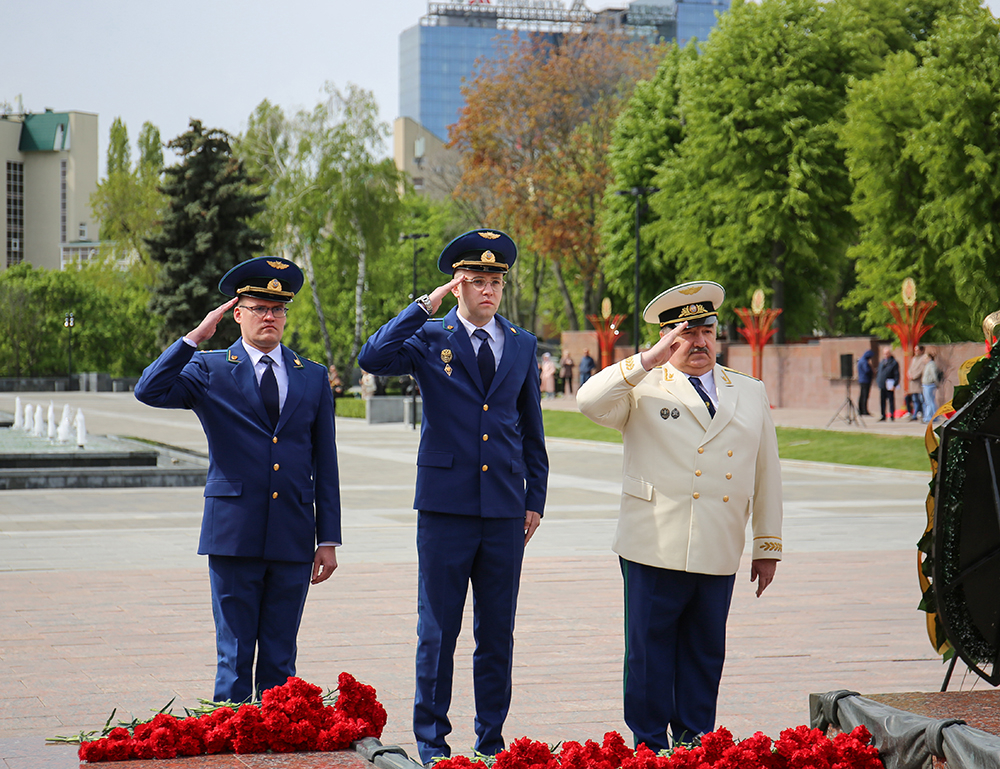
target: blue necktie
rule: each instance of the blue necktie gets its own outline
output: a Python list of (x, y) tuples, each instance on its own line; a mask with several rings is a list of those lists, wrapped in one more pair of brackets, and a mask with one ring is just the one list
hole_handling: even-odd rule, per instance
[(487, 332), (482, 329), (476, 329), (472, 334), (481, 341), (477, 356), (477, 360), (478, 366), (485, 390), (488, 391), (493, 380), (496, 368), (495, 359), (489, 343), (490, 338)]
[(277, 425), (279, 417), (279, 398), (277, 382), (273, 369), (273, 361), (269, 356), (265, 355), (260, 359), (268, 365), (260, 380), (260, 389), (263, 402), (273, 428)]
[(687, 377), (698, 394), (704, 402), (709, 411), (711, 417), (714, 418), (716, 411), (715, 407), (703, 387), (699, 378), (694, 376)]

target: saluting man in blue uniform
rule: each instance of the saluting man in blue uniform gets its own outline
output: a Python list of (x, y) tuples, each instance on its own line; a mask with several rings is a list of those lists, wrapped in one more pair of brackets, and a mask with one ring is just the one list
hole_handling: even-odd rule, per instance
[[(414, 507), (418, 510), (419, 601), (414, 732), (422, 762), (450, 756), (448, 711), (452, 693), (453, 659), (469, 583), (473, 588), (476, 649), (472, 660), (476, 707), (476, 751), (492, 756), (504, 748), (502, 728), (510, 706), (514, 619), (524, 548), (541, 521), (546, 492), (548, 461), (544, 443), (535, 337), (496, 314), (508, 270), (518, 256), (515, 244), (504, 232), (478, 229), (458, 237), (445, 247), (439, 258), (438, 269), (454, 278), (410, 305), (367, 340), (358, 358), (359, 366), (377, 375), (414, 375), (424, 399)], [(441, 319), (431, 319), (449, 291), (458, 298), (458, 306)]]
[[(302, 272), (293, 262), (275, 257), (261, 257), (242, 262), (227, 273), (218, 286), (224, 295), (236, 297), (210, 312), (196, 329), (174, 343), (145, 370), (134, 391), (138, 400), (154, 407), (193, 409), (203, 425), (209, 444), (209, 466), (199, 552), (208, 556), (218, 655), (214, 700), (244, 702), (295, 675), (296, 638), (309, 585), (326, 581), (337, 567), (336, 547), (341, 541), (339, 480), (335, 442), (334, 407), (325, 367), (302, 358), (281, 344), (287, 307), (304, 282)], [(197, 345), (212, 337), (221, 318), (231, 307), (242, 336), (226, 350), (196, 352)]]

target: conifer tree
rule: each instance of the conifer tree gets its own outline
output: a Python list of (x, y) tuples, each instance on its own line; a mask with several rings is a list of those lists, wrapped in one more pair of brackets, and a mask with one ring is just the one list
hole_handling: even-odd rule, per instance
[[(181, 156), (181, 163), (165, 169), (162, 191), (169, 197), (161, 231), (147, 240), (150, 256), (161, 267), (149, 310), (164, 319), (160, 342), (167, 344), (196, 327), (208, 312), (223, 302), (216, 287), (224, 274), (235, 265), (258, 254), (262, 248), (263, 233), (250, 226), (249, 221), (263, 209), (264, 195), (252, 192), (251, 182), (241, 162), (233, 155), (228, 134), (221, 130), (204, 128), (201, 122), (193, 119), (187, 132), (167, 144)], [(237, 335), (236, 325), (229, 314), (207, 346), (226, 347)]]

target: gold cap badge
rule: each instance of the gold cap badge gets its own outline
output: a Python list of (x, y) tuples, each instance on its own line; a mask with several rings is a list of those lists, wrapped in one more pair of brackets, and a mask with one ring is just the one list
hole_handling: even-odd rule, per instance
[(279, 270), (283, 270), (288, 268), (289, 264), (283, 262), (267, 260), (267, 264), (273, 268)]

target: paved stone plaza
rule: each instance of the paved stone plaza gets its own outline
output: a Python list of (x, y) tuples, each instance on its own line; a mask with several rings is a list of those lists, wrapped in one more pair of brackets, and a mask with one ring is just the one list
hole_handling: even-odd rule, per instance
[[(205, 559), (196, 555), (202, 488), (4, 491), (0, 499), (0, 767), (73, 766), (74, 749), (37, 747), (43, 737), (101, 728), (112, 709), (145, 717), (175, 697), (175, 711), (211, 694), (214, 671), (214, 639)], [(784, 462), (785, 559), (764, 598), (755, 599), (745, 563), (736, 584), (718, 722), (742, 737), (808, 722), (808, 694), (842, 688), (868, 693), (938, 690), (945, 671), (926, 638), (919, 602), (914, 544), (924, 529), (928, 474)], [(525, 735), (549, 742), (600, 738), (607, 730), (621, 730), (622, 606), (617, 558), (609, 551), (620, 491), (621, 445), (550, 439), (551, 473), (546, 516), (526, 555), (518, 617), (513, 703), (505, 734), (508, 740)], [(416, 755), (410, 728), (416, 613), (415, 513), (411, 510), (417, 433), (408, 427), (341, 419), (337, 423), (344, 515), (344, 542), (334, 578), (310, 591), (300, 635), (299, 676), (326, 688), (343, 669), (375, 687), (390, 716), (382, 741)], [(207, 450), (199, 423), (191, 413), (147, 409), (126, 393), (56, 393), (54, 401), (83, 407), (90, 432), (141, 437), (195, 451)], [(467, 752), (474, 741), (471, 684), (471, 622), (466, 623), (457, 657), (452, 746)], [(13, 394), (0, 394), (0, 411), (13, 411)], [(788, 415), (795, 424), (808, 424), (804, 415)], [(812, 415), (817, 427), (832, 415)], [(918, 431), (899, 423), (897, 433)]]

